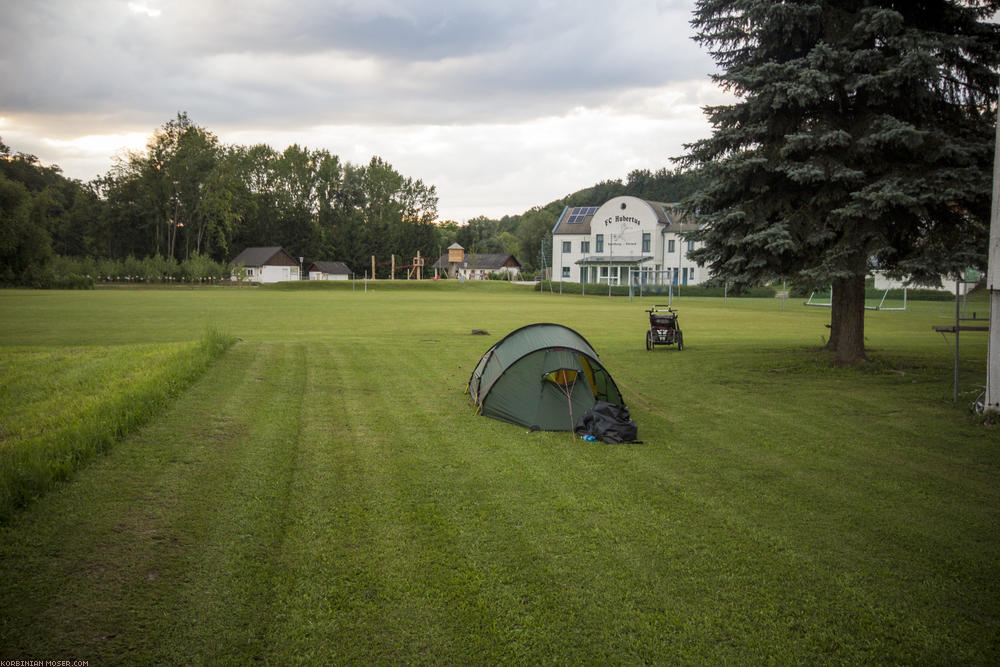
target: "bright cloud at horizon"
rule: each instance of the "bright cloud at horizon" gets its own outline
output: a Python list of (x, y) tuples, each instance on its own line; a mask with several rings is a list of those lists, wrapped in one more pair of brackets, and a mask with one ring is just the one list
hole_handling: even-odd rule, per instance
[(464, 221), (479, 215), (517, 214), (603, 180), (623, 178), (633, 169), (670, 167), (685, 145), (711, 132), (700, 107), (728, 99), (711, 81), (712, 61), (689, 36), (693, 0), (624, 0), (620, 3), (556, 1), (542, 4), (517, 0), (502, 4), (456, 0), (312, 0), (291, 5), (270, 0), (248, 0), (237, 6), (227, 2), (193, 1), (54, 0), (43, 3), (15, 3), (0, 30), (4, 95), (0, 102), (0, 137), (13, 150), (37, 155), (45, 164), (58, 164), (67, 176), (87, 180), (107, 173), (118, 154), (142, 149), (153, 131), (182, 111), (228, 144), (268, 144), (279, 150), (293, 143), (326, 150), (359, 165), (377, 154), (403, 174), (437, 187), (440, 218)]

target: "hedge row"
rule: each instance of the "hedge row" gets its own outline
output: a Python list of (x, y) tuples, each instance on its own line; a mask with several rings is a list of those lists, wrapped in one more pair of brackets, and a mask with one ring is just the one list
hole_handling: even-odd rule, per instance
[(29, 275), (8, 282), (42, 289), (91, 289), (98, 283), (201, 283), (230, 280), (232, 269), (225, 263), (215, 262), (206, 256), (196, 254), (182, 261), (155, 256), (141, 259), (130, 257), (123, 260), (68, 257), (55, 256), (45, 267), (32, 270)]
[[(741, 290), (727, 289), (723, 286), (685, 285), (674, 285), (673, 292), (674, 297), (692, 297), (775, 298), (781, 288), (774, 286), (755, 287)], [(554, 293), (609, 295), (609, 286), (593, 283), (584, 284), (573, 282), (543, 281), (536, 284), (535, 291), (550, 291)], [(906, 291), (906, 299), (917, 301), (954, 301), (954, 294), (946, 290), (923, 289), (911, 288)], [(885, 294), (886, 300), (902, 301), (904, 293), (903, 289), (890, 289), (888, 293), (869, 286), (866, 290), (866, 300), (881, 300)], [(648, 285), (643, 287), (641, 296), (669, 295), (668, 285)], [(808, 290), (788, 287), (789, 298), (808, 300), (812, 292)], [(628, 296), (630, 292), (628, 285), (619, 285), (610, 287), (610, 294), (614, 296)], [(816, 300), (829, 302), (829, 291), (824, 298), (817, 293)], [(639, 296), (640, 292), (638, 288), (633, 288), (633, 295)]]

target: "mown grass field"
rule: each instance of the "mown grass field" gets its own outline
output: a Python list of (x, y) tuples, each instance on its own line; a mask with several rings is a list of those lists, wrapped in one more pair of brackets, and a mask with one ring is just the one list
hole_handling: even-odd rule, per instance
[[(379, 285), (368, 291), (340, 289), (98, 290), (90, 293), (0, 291), (0, 349), (5, 387), (26, 368), (51, 384), (32, 357), (107, 346), (110, 354), (186, 345), (210, 327), (241, 339), (164, 410), (0, 527), (0, 659), (83, 659), (100, 663), (319, 663), (996, 664), (1000, 659), (1000, 432), (969, 417), (967, 409), (985, 380), (986, 341), (982, 333), (962, 336), (962, 405), (952, 404), (952, 345), (930, 329), (954, 317), (953, 303), (911, 303), (907, 312), (869, 312), (866, 332), (873, 363), (862, 369), (832, 369), (819, 351), (830, 311), (773, 300), (679, 299), (686, 349), (644, 350), (646, 301), (543, 294), (504, 284)], [(519, 427), (473, 416), (462, 390), (476, 360), (495, 340), (520, 325), (549, 320), (576, 328), (592, 343), (628, 399), (643, 444), (588, 444), (563, 433), (527, 433)], [(7, 392), (1, 416), (52, 405)]]

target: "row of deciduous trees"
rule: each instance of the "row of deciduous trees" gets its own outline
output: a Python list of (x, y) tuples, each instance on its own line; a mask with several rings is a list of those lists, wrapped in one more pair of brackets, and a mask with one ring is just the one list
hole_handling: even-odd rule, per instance
[(225, 146), (210, 132), (192, 123), (183, 112), (155, 132), (145, 151), (128, 154), (96, 187), (98, 196), (108, 206), (103, 226), (91, 236), (97, 243), (90, 254), (185, 257), (198, 252), (223, 261), (249, 246), (282, 246), (294, 256), (362, 264), (366, 255), (429, 253), (436, 242), (433, 224), (438, 211), (435, 187), (402, 175), (376, 156), (366, 165), (354, 165), (325, 150), (291, 146), (280, 152), (266, 145)]
[[(35, 156), (14, 152), (0, 141), (0, 284), (49, 284), (52, 257), (134, 260), (149, 258), (174, 263), (201, 256), (223, 264), (249, 246), (279, 246), (308, 261), (341, 260), (360, 273), (369, 267), (372, 254), (384, 260), (392, 253), (407, 260), (419, 251), (426, 257), (436, 256), (456, 241), (472, 252), (514, 254), (528, 272), (549, 261), (551, 230), (565, 205), (597, 205), (614, 195), (629, 194), (660, 201), (677, 201), (693, 189), (693, 176), (666, 170), (633, 170), (626, 181), (610, 180), (523, 213), (495, 220), (480, 216), (464, 224), (436, 221), (437, 197), (434, 186), (403, 176), (378, 156), (365, 165), (354, 165), (325, 150), (291, 146), (280, 152), (266, 145), (226, 146), (182, 112), (154, 132), (144, 150), (124, 154), (107, 174), (88, 183), (64, 178), (58, 166), (43, 166)], [(380, 264), (380, 276), (390, 268)]]
[(342, 260), (361, 267), (369, 254), (413, 256), (419, 249), (426, 257), (439, 246), (436, 188), (401, 174), (376, 156), (366, 165), (353, 165), (324, 150), (312, 150), (293, 145), (280, 152), (266, 145), (228, 146), (182, 113), (154, 132), (145, 150), (128, 153), (104, 176), (86, 184), (64, 178), (58, 167), (44, 167), (34, 156), (13, 152), (0, 141), (0, 280), (7, 283), (31, 283), (27, 278), (55, 256), (82, 256), (99, 258), (158, 257), (174, 261), (202, 255), (223, 263), (248, 246), (281, 246), (294, 255), (316, 260)]

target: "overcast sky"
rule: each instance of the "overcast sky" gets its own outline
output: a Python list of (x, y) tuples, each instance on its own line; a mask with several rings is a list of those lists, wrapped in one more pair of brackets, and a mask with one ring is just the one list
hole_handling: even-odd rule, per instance
[(669, 167), (684, 145), (710, 132), (700, 107), (724, 100), (709, 78), (712, 60), (691, 38), (692, 0), (63, 0), (0, 0), (0, 137), (14, 150), (37, 155), (44, 164), (58, 164), (67, 176), (87, 180), (107, 172), (122, 149), (141, 149), (152, 132), (181, 111), (229, 144), (266, 143), (279, 150), (292, 143), (326, 150), (359, 165), (378, 154), (403, 174), (437, 186), (440, 218), (464, 221), (479, 215), (517, 214), (605, 179), (624, 178), (632, 169)]

